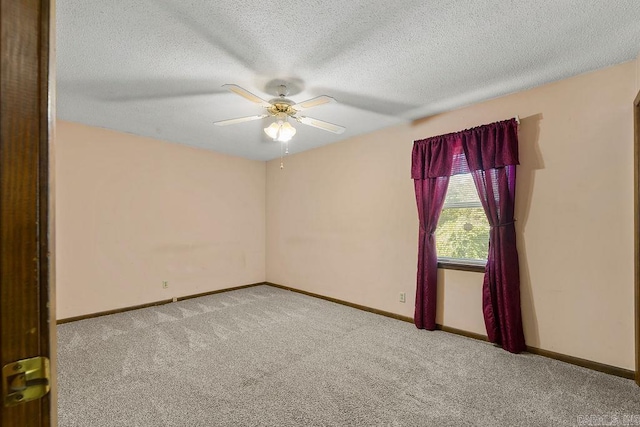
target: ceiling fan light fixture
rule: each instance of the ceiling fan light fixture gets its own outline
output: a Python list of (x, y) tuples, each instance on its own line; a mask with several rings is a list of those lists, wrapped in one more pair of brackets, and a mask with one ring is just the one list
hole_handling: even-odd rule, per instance
[(280, 126), (277, 122), (275, 122), (268, 126), (268, 127), (264, 128), (264, 132), (272, 139), (275, 140), (277, 139)]
[(284, 142), (289, 142), (296, 133), (296, 129), (289, 123), (285, 121), (277, 120), (279, 121), (272, 123), (269, 127), (264, 128), (264, 132), (271, 138), (275, 141)]
[(280, 128), (279, 137), (278, 136), (278, 141), (283, 142), (289, 142), (296, 133), (296, 130), (290, 123), (286, 122), (284, 122)]

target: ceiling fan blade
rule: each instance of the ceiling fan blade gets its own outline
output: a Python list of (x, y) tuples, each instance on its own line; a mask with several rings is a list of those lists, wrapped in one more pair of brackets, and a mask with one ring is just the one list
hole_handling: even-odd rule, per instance
[(332, 102), (337, 102), (334, 98), (326, 95), (322, 95), (317, 97), (301, 102), (292, 106), (295, 110), (303, 110), (307, 109)]
[(301, 116), (298, 117), (294, 117), (297, 121), (303, 124), (318, 128), (327, 131), (337, 134), (342, 134), (347, 128), (327, 122), (312, 118)]
[(116, 95), (112, 95), (104, 99), (113, 102), (134, 102), (157, 101), (161, 101), (187, 98), (191, 98), (208, 96), (210, 97), (222, 93), (222, 91), (218, 92), (214, 91), (206, 92), (188, 92), (187, 91), (180, 93), (171, 93), (167, 92), (154, 94), (142, 94), (138, 95), (134, 94)]
[(185, 99), (191, 97), (213, 97), (227, 92), (224, 88), (220, 88), (221, 82), (203, 79), (171, 78), (147, 78), (143, 79), (99, 79), (59, 81), (57, 87), (63, 95), (70, 94), (77, 94), (100, 101), (109, 102), (127, 102), (166, 101)]
[(241, 96), (250, 101), (261, 105), (268, 108), (272, 105), (265, 100), (255, 95), (243, 88), (234, 84), (226, 84), (222, 86), (228, 90)]
[(214, 122), (214, 125), (221, 126), (223, 126), (235, 124), (249, 121), (258, 120), (270, 116), (267, 114), (263, 114), (265, 115), (260, 115), (244, 117), (232, 119), (225, 120)]
[(400, 117), (406, 113), (418, 107), (418, 105), (392, 99), (384, 98), (380, 98), (369, 96), (359, 93), (343, 91), (328, 87), (315, 87), (312, 92), (323, 94), (328, 94), (339, 100), (340, 104), (382, 115)]

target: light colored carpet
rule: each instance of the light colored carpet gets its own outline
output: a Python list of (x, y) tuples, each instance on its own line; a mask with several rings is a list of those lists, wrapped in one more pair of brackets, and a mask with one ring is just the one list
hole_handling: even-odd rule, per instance
[(417, 330), (414, 325), (265, 285), (165, 305), (65, 324), (58, 327), (59, 427), (142, 426), (553, 426), (578, 425), (579, 416), (623, 417), (640, 414), (640, 389), (633, 382), (529, 354), (513, 355), (489, 344), (451, 334)]

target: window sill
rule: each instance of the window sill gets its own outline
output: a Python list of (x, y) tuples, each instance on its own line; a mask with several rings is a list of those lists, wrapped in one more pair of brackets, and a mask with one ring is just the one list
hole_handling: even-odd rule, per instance
[(438, 268), (445, 269), (464, 271), (479, 272), (484, 273), (485, 271), (486, 263), (481, 262), (477, 262), (457, 260), (443, 259), (438, 259)]

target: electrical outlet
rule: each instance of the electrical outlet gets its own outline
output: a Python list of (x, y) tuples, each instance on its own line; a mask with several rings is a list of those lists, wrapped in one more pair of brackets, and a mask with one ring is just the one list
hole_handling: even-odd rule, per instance
[(169, 284), (168, 286), (168, 281), (164, 281), (162, 282), (162, 286), (164, 289), (168, 288)]
[(401, 291), (399, 300), (401, 303), (405, 303), (406, 301), (406, 293)]

